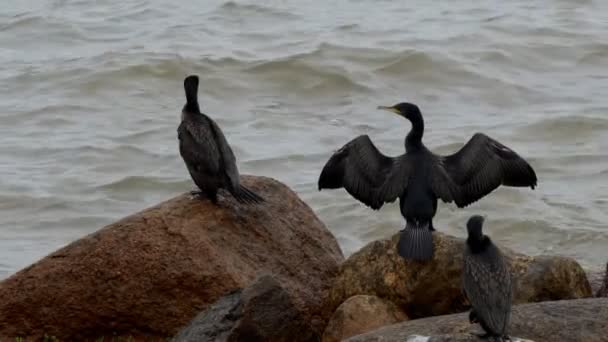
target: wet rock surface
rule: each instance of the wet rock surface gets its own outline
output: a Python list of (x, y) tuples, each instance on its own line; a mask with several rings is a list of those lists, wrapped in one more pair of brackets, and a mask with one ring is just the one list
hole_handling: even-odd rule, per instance
[[(608, 298), (587, 298), (581, 299), (522, 304), (513, 307), (509, 332), (510, 336), (532, 340), (538, 342), (554, 342), (558, 341), (581, 342), (599, 342), (608, 340)], [(352, 337), (345, 341), (352, 342), (403, 342), (413, 335), (426, 336), (449, 335), (445, 338), (452, 336), (460, 336), (483, 332), (479, 326), (469, 324), (468, 317), (468, 311), (464, 313), (426, 318), (408, 321), (384, 327), (372, 332)], [(471, 338), (476, 342), (474, 335), (466, 338)], [(469, 341), (459, 339), (453, 341)], [(452, 341), (448, 339), (442, 341)]]

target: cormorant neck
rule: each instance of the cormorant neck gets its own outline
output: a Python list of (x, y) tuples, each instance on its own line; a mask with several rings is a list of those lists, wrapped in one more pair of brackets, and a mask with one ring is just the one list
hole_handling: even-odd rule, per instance
[(480, 253), (485, 251), (491, 243), (491, 242), (490, 238), (484, 235), (477, 237), (469, 236), (466, 241), (466, 242), (470, 249), (473, 254), (475, 254)]
[(199, 82), (197, 76), (188, 76), (184, 81), (184, 85), (185, 95), (187, 102), (185, 106), (184, 105), (184, 110), (189, 112), (196, 113), (200, 113), (200, 110), (198, 100), (198, 86)]
[(184, 111), (197, 114), (200, 113), (200, 110), (198, 102), (191, 102), (189, 101), (184, 105), (183, 110)]
[(412, 113), (409, 117), (412, 127), (406, 138), (406, 150), (415, 149), (422, 147), (422, 139), (424, 131), (424, 121), (420, 113)]

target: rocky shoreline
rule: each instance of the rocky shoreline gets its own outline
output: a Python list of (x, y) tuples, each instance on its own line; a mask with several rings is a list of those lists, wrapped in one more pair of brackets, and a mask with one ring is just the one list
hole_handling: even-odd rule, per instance
[[(466, 314), (468, 304), (460, 289), (463, 240), (439, 233), (435, 234), (435, 255), (430, 262), (420, 263), (404, 260), (395, 253), (396, 237), (372, 242), (345, 260), (335, 238), (304, 201), (284, 184), (266, 177), (243, 176), (243, 183), (267, 199), (267, 203), (259, 206), (241, 206), (228, 197), (222, 197), (219, 209), (206, 201), (193, 200), (185, 194), (120, 220), (72, 243), (0, 282), (0, 341), (42, 341), (51, 336), (60, 341), (130, 340), (135, 341), (321, 341), (404, 341), (413, 336), (431, 341), (476, 341), (471, 333), (479, 327), (469, 324)], [(525, 256), (501, 247), (508, 258), (515, 279), (513, 333), (516, 337), (539, 341), (555, 341), (556, 336), (565, 341), (608, 341), (608, 299), (592, 297), (608, 296), (608, 276), (588, 276), (575, 260), (558, 256)]]

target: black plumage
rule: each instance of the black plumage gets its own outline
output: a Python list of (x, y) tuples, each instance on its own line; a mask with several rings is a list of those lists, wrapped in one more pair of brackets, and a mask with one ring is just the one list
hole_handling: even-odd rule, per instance
[(199, 80), (195, 74), (185, 78), (184, 87), (187, 101), (182, 110), (181, 122), (178, 128), (179, 149), (180, 153), (194, 182), (201, 191), (192, 192), (192, 194), (210, 199), (214, 204), (218, 203), (217, 193), (219, 189), (224, 189), (231, 193), (233, 197), (242, 203), (255, 203), (264, 202), (263, 198), (241, 184), (239, 180), (239, 174), (236, 164), (236, 159), (231, 148), (218, 125), (206, 115), (200, 112), (197, 96)]
[(401, 212), (406, 220), (406, 227), (402, 231), (398, 246), (398, 253), (405, 258), (417, 260), (428, 260), (433, 256), (432, 220), (436, 212), (438, 198), (447, 203), (455, 202), (458, 207), (464, 207), (480, 199), (501, 185), (534, 188), (537, 183), (537, 177), (532, 167), (515, 152), (493, 139), (481, 133), (477, 133), (456, 153), (446, 156), (437, 155), (428, 150), (423, 143), (424, 123), (419, 107), (410, 103), (401, 103), (394, 106), (377, 108), (391, 111), (410, 120), (412, 127), (405, 140), (405, 154), (395, 157), (385, 156), (378, 150), (367, 135), (362, 135), (352, 140), (332, 155), (322, 170), (318, 183), (319, 190), (343, 188), (356, 199), (375, 210), (380, 209), (384, 203), (392, 202), (399, 198)]
[(470, 323), (479, 323), (487, 334), (483, 336), (501, 340), (507, 338), (507, 331), (510, 319), (512, 299), (512, 279), (508, 267), (500, 250), (492, 243), (491, 239), (482, 233), (484, 218), (475, 214), (467, 222), (468, 237), (465, 245), (464, 254), (463, 289), (472, 307), (469, 317)]

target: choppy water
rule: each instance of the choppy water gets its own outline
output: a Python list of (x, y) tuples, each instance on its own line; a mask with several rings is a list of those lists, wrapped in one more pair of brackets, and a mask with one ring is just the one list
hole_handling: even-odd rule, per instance
[(600, 0), (452, 1), (439, 4), (427, 1), (368, 0), (308, 1), (97, 1), (5, 0), (0, 5), (0, 279), (9, 275), (54, 250), (117, 219), (193, 188), (177, 150), (176, 130), (183, 101), (182, 79), (190, 72), (201, 75), (202, 108), (219, 122), (233, 147), (243, 172), (274, 177), (290, 185), (311, 205), (338, 238), (346, 255), (373, 239), (389, 236), (404, 225), (396, 204), (372, 212), (342, 191), (318, 192), (315, 184), (321, 168), (332, 152), (357, 135), (367, 133), (385, 154), (401, 154), (409, 122), (374, 108), (406, 100), (420, 104), (427, 123), (426, 144), (441, 154), (457, 150), (477, 130), (494, 137), (528, 158), (540, 176), (537, 191), (503, 188), (463, 211), (441, 204), (435, 225), (440, 230), (463, 237), (463, 223), (472, 212), (488, 214), (487, 230), (495, 240), (529, 254), (556, 253), (573, 256), (589, 267), (605, 261), (608, 255), (608, 30), (608, 2)]

